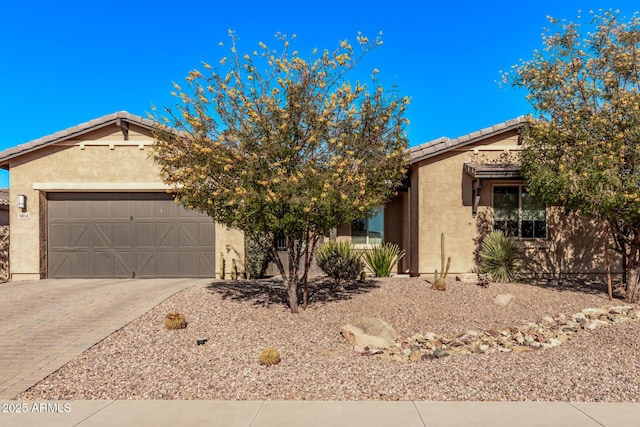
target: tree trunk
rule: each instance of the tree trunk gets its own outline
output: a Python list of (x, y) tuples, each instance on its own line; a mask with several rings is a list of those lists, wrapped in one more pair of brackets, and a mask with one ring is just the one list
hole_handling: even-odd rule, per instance
[(290, 277), (286, 284), (287, 286), (288, 301), (290, 310), (292, 314), (297, 314), (299, 310), (298, 307), (298, 285), (296, 279)]
[(609, 247), (609, 239), (611, 232), (610, 227), (607, 227), (607, 231), (606, 236), (604, 247), (605, 255), (605, 260), (606, 272), (607, 282), (608, 296), (610, 301), (614, 300), (613, 299), (612, 291), (611, 270), (610, 266)]
[(303, 279), (304, 279), (303, 302), (303, 309), (306, 310), (308, 302), (308, 270), (310, 261), (309, 258), (309, 233), (307, 230), (306, 235), (305, 256), (305, 269)]
[(630, 246), (627, 268), (627, 279), (625, 287), (626, 301), (632, 303), (636, 303), (640, 296), (640, 262), (639, 258), (640, 242), (640, 234), (636, 230), (636, 234)]

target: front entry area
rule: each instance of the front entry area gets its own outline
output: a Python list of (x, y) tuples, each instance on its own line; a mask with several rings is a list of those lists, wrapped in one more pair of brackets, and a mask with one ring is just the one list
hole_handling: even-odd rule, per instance
[(198, 212), (187, 210), (174, 202), (172, 196), (165, 193), (47, 193), (47, 277), (52, 278), (133, 278), (215, 277), (215, 225), (210, 217)]

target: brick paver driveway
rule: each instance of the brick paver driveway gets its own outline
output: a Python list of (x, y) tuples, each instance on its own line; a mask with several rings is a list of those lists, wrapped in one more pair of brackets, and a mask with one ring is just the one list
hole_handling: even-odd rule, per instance
[(209, 283), (211, 279), (109, 279), (81, 280), (48, 279), (39, 281), (0, 284), (0, 379), (0, 399), (12, 399), (64, 365), (98, 342), (179, 291), (194, 285)]

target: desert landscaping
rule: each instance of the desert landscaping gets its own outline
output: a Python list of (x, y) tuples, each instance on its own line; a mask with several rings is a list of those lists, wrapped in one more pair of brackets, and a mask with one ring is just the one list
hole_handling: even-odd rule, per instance
[[(640, 308), (619, 300), (609, 301), (603, 284), (549, 281), (540, 284), (490, 283), (487, 287), (448, 279), (446, 291), (433, 290), (426, 277), (371, 279), (336, 290), (327, 279), (317, 278), (311, 281), (309, 307), (295, 316), (288, 311), (283, 284), (274, 278), (257, 281), (218, 281), (178, 293), (87, 351), (21, 395), (17, 399), (50, 400), (115, 399), (300, 400), (451, 400), (640, 402), (640, 350)], [(341, 335), (341, 327), (364, 317), (384, 320), (396, 331), (396, 343), (386, 350), (355, 345)], [(184, 314), (188, 327), (175, 330), (166, 329), (162, 319), (172, 310)], [(259, 364), (258, 355), (269, 346), (280, 352), (281, 362), (270, 367)], [(511, 302), (497, 304), (496, 295), (513, 295)]]

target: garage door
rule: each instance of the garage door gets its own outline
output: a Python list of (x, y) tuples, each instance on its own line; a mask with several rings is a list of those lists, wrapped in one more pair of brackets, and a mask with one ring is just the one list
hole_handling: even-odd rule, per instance
[(174, 202), (171, 196), (163, 193), (48, 193), (47, 204), (48, 277), (58, 278), (197, 277), (215, 277), (214, 223), (211, 218), (198, 212), (188, 211)]

